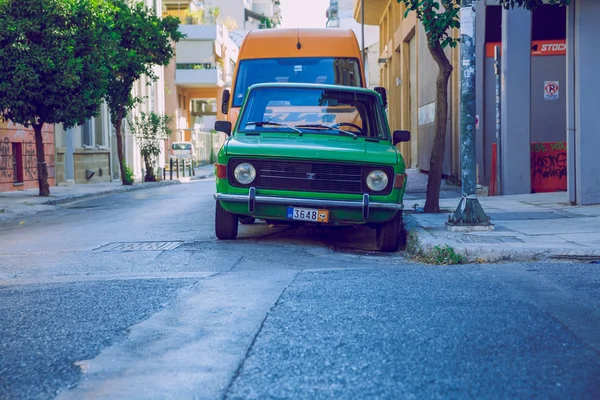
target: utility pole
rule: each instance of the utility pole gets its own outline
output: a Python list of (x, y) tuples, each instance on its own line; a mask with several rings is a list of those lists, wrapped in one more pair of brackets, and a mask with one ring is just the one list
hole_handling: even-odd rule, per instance
[(476, 86), (475, 73), (476, 69), (475, 56), (475, 9), (474, 0), (461, 0), (460, 21), (460, 31), (461, 41), (460, 46), (461, 54), (460, 77), (461, 82), (460, 97), (460, 113), (461, 167), (462, 197), (458, 206), (453, 215), (449, 216), (449, 220), (446, 224), (447, 230), (456, 231), (490, 230), (494, 227), (478, 201), (476, 193), (476, 153), (475, 148), (476, 134), (475, 130), (476, 124), (476, 101), (475, 92)]

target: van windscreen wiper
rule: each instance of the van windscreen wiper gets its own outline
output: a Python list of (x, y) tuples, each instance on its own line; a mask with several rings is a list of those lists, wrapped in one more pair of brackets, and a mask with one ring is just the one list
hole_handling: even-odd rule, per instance
[(288, 125), (270, 121), (252, 121), (254, 122), (250, 122), (246, 123), (246, 126), (250, 125), (254, 125), (258, 127), (269, 126), (281, 127), (290, 129), (300, 134), (302, 134), (301, 130), (294, 127)]
[(317, 130), (333, 130), (344, 134), (348, 136), (350, 136), (356, 139), (357, 135), (352, 132), (345, 130), (329, 126), (322, 124), (301, 124), (299, 125), (295, 125), (296, 128), (314, 129)]

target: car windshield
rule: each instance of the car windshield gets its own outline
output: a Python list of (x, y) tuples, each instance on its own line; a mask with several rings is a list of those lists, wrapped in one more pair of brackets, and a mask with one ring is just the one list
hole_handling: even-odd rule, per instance
[(247, 101), (242, 112), (238, 128), (238, 132), (249, 133), (257, 132), (308, 133), (318, 133), (384, 139), (388, 138), (387, 128), (383, 122), (382, 108), (375, 94), (341, 89), (273, 87), (255, 88), (249, 92)]
[(175, 150), (190, 150), (191, 148), (191, 144), (187, 143), (176, 143), (172, 144), (172, 149)]
[(359, 62), (356, 58), (316, 58), (291, 58), (257, 59), (244, 60), (240, 62), (233, 94), (232, 107), (241, 107), (247, 88), (254, 84), (261, 83), (279, 82), (302, 83), (336, 84), (357, 87), (362, 85)]

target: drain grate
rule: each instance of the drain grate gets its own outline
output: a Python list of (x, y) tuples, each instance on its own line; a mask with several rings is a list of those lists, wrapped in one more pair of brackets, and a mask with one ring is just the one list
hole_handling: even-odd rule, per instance
[(523, 243), (523, 240), (513, 236), (487, 236), (467, 235), (463, 235), (459, 240), (460, 242), (465, 243)]
[(94, 250), (101, 251), (163, 251), (172, 250), (176, 248), (184, 242), (178, 241), (171, 241), (167, 242), (163, 241), (148, 241), (146, 242), (115, 242), (109, 243), (100, 247)]

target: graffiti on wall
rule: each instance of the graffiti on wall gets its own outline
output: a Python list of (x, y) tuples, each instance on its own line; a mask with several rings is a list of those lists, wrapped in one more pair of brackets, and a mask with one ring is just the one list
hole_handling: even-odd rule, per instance
[(36, 155), (35, 146), (33, 142), (25, 142), (23, 151), (23, 167), (25, 179), (30, 180), (34, 180), (38, 178), (37, 164), (37, 160)]
[(531, 144), (531, 181), (532, 193), (544, 192), (567, 191), (567, 155), (566, 142), (537, 142)]

